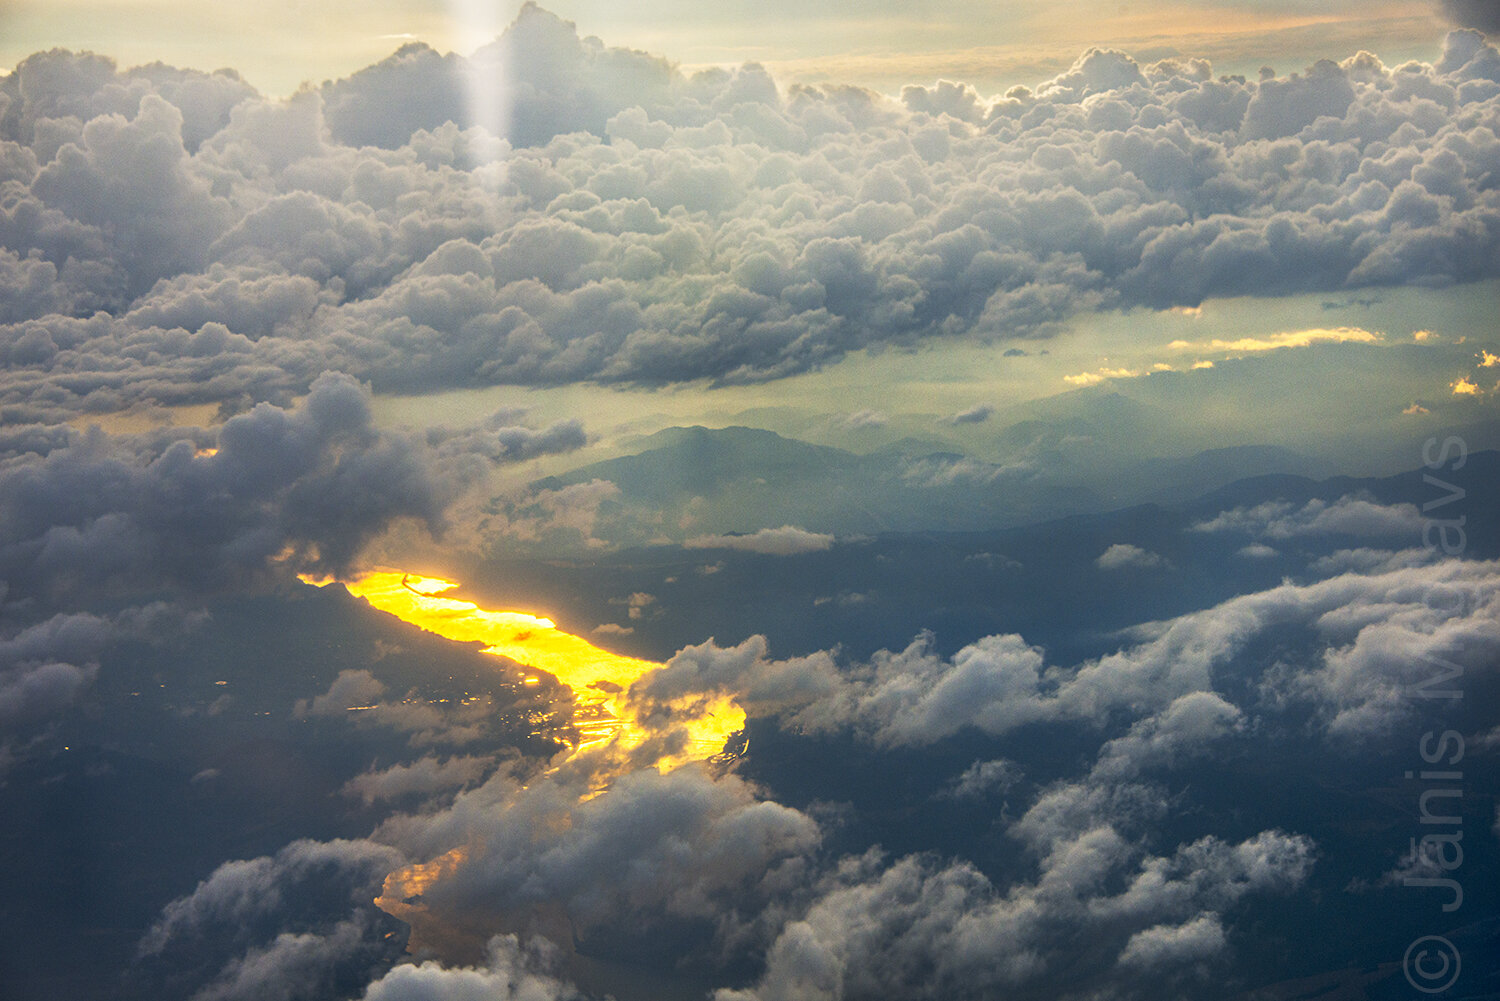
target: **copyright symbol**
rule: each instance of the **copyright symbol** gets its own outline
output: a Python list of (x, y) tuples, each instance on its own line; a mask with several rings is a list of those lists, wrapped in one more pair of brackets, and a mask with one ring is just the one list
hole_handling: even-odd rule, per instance
[(1403, 971), (1409, 984), (1418, 991), (1429, 994), (1441, 993), (1454, 985), (1460, 973), (1461, 957), (1456, 947), (1445, 937), (1428, 935), (1413, 941), (1408, 947), (1403, 958)]

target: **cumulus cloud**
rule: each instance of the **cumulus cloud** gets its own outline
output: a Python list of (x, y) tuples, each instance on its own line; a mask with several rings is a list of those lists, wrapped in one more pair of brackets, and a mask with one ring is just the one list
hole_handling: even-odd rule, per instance
[(1099, 569), (1109, 571), (1131, 568), (1150, 569), (1165, 566), (1166, 562), (1160, 555), (1127, 543), (1118, 543), (1110, 546), (1095, 560), (1095, 564)]
[(440, 454), (480, 455), (496, 463), (518, 462), (545, 455), (572, 451), (584, 446), (587, 440), (582, 424), (574, 419), (566, 419), (539, 430), (512, 423), (513, 415), (502, 411), (478, 427), (455, 430), (441, 426), (429, 428), (425, 432), (428, 443), (434, 446)]
[(1422, 515), (1414, 504), (1384, 505), (1355, 496), (1343, 496), (1332, 502), (1314, 498), (1300, 507), (1288, 501), (1270, 501), (1248, 508), (1234, 508), (1192, 526), (1191, 530), (1199, 532), (1239, 532), (1271, 539), (1288, 539), (1300, 536), (1338, 534), (1372, 537), (1395, 537), (1420, 538), (1423, 528)]
[(348, 376), (324, 375), (295, 411), (265, 404), (232, 419), (207, 438), (216, 447), (202, 448), (188, 437), (158, 447), (94, 433), (44, 456), (24, 455), (0, 469), (0, 564), (12, 586), (35, 593), (111, 586), (216, 586), (253, 579), (280, 561), (296, 567), (347, 568), (364, 544), (400, 518), (416, 519), (436, 532), (456, 484), (436, 473), (412, 440), (374, 430), (367, 393)]
[(1019, 781), (1021, 775), (1019, 767), (1012, 761), (999, 759), (986, 761), (976, 761), (950, 783), (944, 793), (956, 799), (973, 799), (980, 798), (996, 790), (1005, 791)]
[[(787, 923), (769, 951), (764, 976), (748, 991), (719, 990), (715, 1001), (789, 1001), (811, 997), (829, 999), (876, 996), (981, 998), (1032, 983), (1061, 965), (1088, 966), (1100, 945), (1118, 950), (1125, 965), (1200, 960), (1212, 954), (1217, 916), (1206, 909), (1231, 907), (1246, 894), (1292, 890), (1307, 877), (1313, 850), (1307, 839), (1270, 830), (1233, 846), (1209, 837), (1180, 847), (1171, 857), (1143, 854), (1105, 822), (1065, 832), (1046, 848), (1035, 879), (1001, 892), (974, 868), (961, 862), (942, 867), (920, 857), (907, 857), (885, 868), (870, 859), (847, 860), (803, 917)], [(1089, 951), (1056, 943), (1078, 942), (1081, 934), (1091, 938)], [(1113, 894), (1105, 887), (1123, 876), (1127, 889)]]
[[(295, 700), (292, 711), (295, 718), (340, 718), (361, 726), (380, 726), (411, 734), (412, 745), (472, 743), (484, 734), (484, 725), (493, 721), (493, 707), (489, 698), (477, 698), (450, 705), (436, 703), (411, 691), (401, 699), (386, 699), (387, 686), (366, 669), (347, 669), (339, 673), (327, 691), (312, 698)], [(444, 785), (461, 785), (482, 771), (483, 759), (455, 758), (441, 766), (431, 757), (409, 766), (396, 766), (387, 773), (371, 773), (357, 777), (344, 787), (346, 793), (363, 797), (367, 802), (422, 790), (424, 782), (435, 791)]]
[(994, 414), (994, 408), (985, 404), (978, 404), (953, 415), (948, 419), (950, 423), (957, 425), (981, 423), (989, 419)]
[(1160, 925), (1138, 932), (1131, 937), (1119, 958), (1120, 965), (1128, 967), (1152, 967), (1168, 963), (1190, 962), (1209, 958), (1223, 950), (1226, 944), (1224, 931), (1218, 916), (1209, 912), (1180, 925)]
[(762, 529), (752, 534), (702, 535), (689, 538), (683, 544), (689, 549), (731, 549), (767, 555), (785, 556), (827, 550), (834, 545), (834, 537), (830, 534), (810, 532), (794, 526), (787, 525), (774, 529)]
[(1465, 27), (1478, 29), (1491, 34), (1500, 33), (1500, 13), (1495, 4), (1486, 0), (1442, 0), (1442, 9), (1451, 21)]
[(386, 874), (403, 861), (394, 849), (367, 841), (296, 841), (271, 856), (222, 864), (189, 895), (170, 902), (140, 943), (137, 973), (182, 995), (216, 1001), (259, 998), (312, 999), (355, 991), (388, 969), (405, 949), (405, 935), (401, 925), (372, 905)]
[(552, 957), (546, 943), (533, 940), (524, 948), (514, 935), (495, 936), (488, 945), (485, 963), (472, 967), (450, 967), (434, 961), (399, 965), (368, 986), (362, 997), (363, 1001), (572, 1001), (584, 997), (574, 987), (550, 974), (547, 969)]
[[(1205, 298), (1496, 278), (1493, 104), (1500, 89), (1500, 57), (1477, 31), (1453, 32), (1436, 62), (1387, 67), (1364, 55), (1254, 82), (1215, 76), (1205, 61), (1183, 58), (1143, 66), (1120, 52), (1092, 50), (1059, 76), (988, 103), (960, 83), (906, 89), (899, 104), (850, 87), (778, 87), (761, 66), (686, 74), (656, 56), (609, 47), (529, 3), (499, 41), (467, 58), (410, 44), (375, 66), (282, 102), (261, 98), (230, 73), (208, 76), (159, 67), (124, 70), (99, 57), (51, 51), (24, 59), (1, 85), (0, 170), (11, 194), (0, 217), (0, 356), (12, 373), (0, 398), (9, 415), (40, 423), (137, 404), (286, 402), (332, 368), (396, 393), (493, 384), (755, 382), (817, 369), (861, 348), (953, 337), (1045, 337), (1076, 313), (1109, 307), (1194, 308)], [(488, 118), (470, 98), (499, 79), (511, 104)]]
[(330, 686), (328, 691), (309, 700), (298, 700), (293, 713), (299, 717), (311, 715), (324, 716), (341, 714), (355, 708), (362, 708), (380, 698), (386, 692), (386, 686), (365, 669), (349, 669), (341, 672)]
[(1118, 778), (1130, 775), (1143, 767), (1175, 765), (1179, 757), (1244, 727), (1243, 713), (1215, 692), (1200, 691), (1181, 696), (1160, 712), (1135, 723), (1127, 735), (1108, 741), (1101, 750), (1093, 774), (1102, 777)]
[[(689, 648), (635, 685), (631, 695), (649, 709), (689, 695), (737, 694), (753, 715), (778, 715), (783, 725), (813, 734), (850, 732), (879, 746), (922, 746), (946, 739), (968, 728), (999, 736), (1031, 723), (1070, 720), (1104, 723), (1116, 710), (1138, 713), (1138, 728), (1108, 746), (1119, 760), (1107, 767), (1122, 774), (1141, 767), (1172, 766), (1178, 752), (1238, 731), (1243, 710), (1225, 701), (1219, 687), (1230, 679), (1258, 678), (1273, 708), (1286, 698), (1313, 707), (1330, 737), (1361, 739), (1383, 733), (1413, 712), (1409, 692), (1443, 687), (1450, 670), (1482, 670), (1500, 647), (1500, 579), (1491, 563), (1445, 560), (1409, 553), (1350, 557), (1362, 570), (1309, 584), (1291, 584), (1235, 597), (1213, 607), (1127, 630), (1118, 651), (1068, 667), (1046, 664), (1042, 651), (1015, 634), (984, 637), (947, 658), (934, 653), (932, 636), (920, 636), (903, 651), (879, 651), (866, 663), (840, 664), (832, 651), (781, 661), (770, 658), (763, 636), (726, 649), (709, 643)], [(1287, 629), (1302, 629), (1300, 669), (1240, 660), (1255, 638)]]
[(776, 867), (807, 855), (822, 836), (813, 820), (797, 811), (759, 797), (754, 787), (731, 774), (716, 778), (699, 766), (685, 766), (663, 775), (650, 768), (620, 777), (604, 794), (580, 800), (591, 780), (586, 762), (573, 765), (525, 783), (503, 769), (479, 787), (459, 794), (447, 809), (425, 816), (398, 816), (382, 824), (377, 835), (415, 857), (430, 860), (462, 848), (462, 853), (439, 878), (422, 882), (421, 898), (426, 915), (449, 923), (520, 932), (557, 931), (550, 916), (563, 906), (577, 935), (585, 937), (600, 928), (643, 928), (673, 919), (713, 917), (734, 898), (744, 906), (765, 893), (756, 887), (775, 878)]
[[(110, 645), (128, 639), (162, 642), (200, 626), (208, 617), (203, 613), (188, 612), (163, 602), (106, 616), (87, 613), (60, 613), (0, 636), (0, 721), (9, 736), (23, 732), (28, 726), (46, 722), (74, 703), (97, 677), (101, 656)], [(0, 586), (0, 600), (8, 590)]]
[(429, 755), (409, 764), (398, 764), (384, 770), (363, 773), (346, 783), (342, 791), (346, 795), (359, 798), (367, 805), (384, 800), (394, 800), (413, 795), (429, 795), (463, 787), (482, 778), (493, 765), (493, 760), (484, 757), (456, 756), (445, 760)]

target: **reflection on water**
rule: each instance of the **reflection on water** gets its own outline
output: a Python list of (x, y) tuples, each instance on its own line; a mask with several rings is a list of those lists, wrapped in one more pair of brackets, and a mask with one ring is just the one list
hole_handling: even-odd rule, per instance
[[(734, 753), (736, 738), (745, 725), (745, 713), (731, 698), (684, 699), (670, 705), (671, 712), (648, 727), (628, 697), (631, 684), (663, 665), (654, 662), (613, 653), (557, 628), (551, 620), (521, 612), (488, 610), (446, 595), (458, 586), (455, 582), (383, 569), (342, 582), (350, 593), (406, 622), (455, 641), (482, 643), (485, 653), (505, 657), (533, 671), (546, 673), (570, 690), (573, 703), (572, 724), (566, 729), (535, 734), (555, 738), (570, 750), (555, 767), (588, 755), (593, 781), (584, 799), (603, 793), (612, 780), (631, 768), (654, 767), (664, 772), (684, 764)], [(388, 876), (376, 905), (413, 926), (413, 947), (422, 938), (430, 943), (444, 931), (420, 901), (424, 889), (457, 873), (469, 855), (461, 846), (427, 863), (410, 865)], [(527, 674), (522, 684), (538, 684), (537, 674)], [(309, 584), (327, 582), (304, 577)]]
[[(662, 664), (606, 651), (575, 635), (559, 630), (551, 620), (516, 611), (493, 611), (445, 595), (459, 586), (453, 582), (394, 571), (376, 571), (343, 583), (350, 593), (406, 622), (455, 641), (482, 643), (485, 653), (501, 656), (554, 677), (571, 691), (574, 704), (573, 727), (577, 734), (554, 734), (577, 753), (607, 745), (624, 754), (635, 750), (655, 735), (639, 721), (627, 696), (630, 685)], [(664, 771), (689, 761), (707, 759), (722, 752), (728, 739), (745, 725), (745, 712), (728, 697), (707, 700), (686, 700), (672, 707), (671, 726), (685, 734), (685, 740), (670, 741), (671, 749), (646, 762)], [(535, 675), (524, 680), (535, 684)]]

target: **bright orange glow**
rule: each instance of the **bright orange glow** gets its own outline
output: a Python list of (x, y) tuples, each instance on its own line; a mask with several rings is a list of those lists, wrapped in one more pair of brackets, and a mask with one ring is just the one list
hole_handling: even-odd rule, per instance
[[(552, 734), (570, 747), (569, 760), (587, 752), (595, 769), (593, 783), (583, 799), (601, 794), (626, 768), (643, 766), (635, 753), (655, 735), (638, 720), (627, 693), (632, 683), (662, 666), (654, 662), (613, 653), (557, 628), (551, 620), (522, 612), (486, 610), (474, 603), (444, 596), (458, 585), (446, 580), (383, 570), (343, 582), (349, 592), (404, 621), (454, 641), (483, 643), (485, 653), (504, 657), (552, 676), (572, 691), (574, 707), (570, 734)], [(490, 930), (455, 925), (423, 902), (423, 893), (436, 884), (456, 877), (470, 856), (470, 848), (460, 846), (428, 862), (409, 865), (388, 874), (374, 905), (411, 926), (410, 953), (430, 949), (448, 953), (465, 949), (478, 956)], [(745, 726), (745, 712), (729, 697), (718, 696), (704, 700), (684, 699), (672, 704), (670, 729), (686, 737), (661, 742), (672, 749), (660, 751), (643, 765), (664, 771), (723, 753), (730, 737)], [(332, 582), (303, 575), (302, 580), (315, 586)], [(522, 685), (540, 685), (537, 675), (523, 676)]]
[[(578, 734), (573, 753), (606, 747), (619, 752), (633, 751), (654, 735), (640, 724), (627, 697), (629, 686), (661, 664), (610, 652), (557, 628), (551, 620), (522, 612), (482, 610), (475, 603), (445, 596), (457, 583), (382, 569), (344, 582), (345, 588), (377, 609), (453, 641), (483, 643), (485, 653), (504, 657), (551, 675), (572, 691), (574, 702), (573, 728)], [(720, 696), (705, 700), (686, 700), (673, 704), (672, 725), (687, 735), (676, 751), (661, 753), (654, 766), (665, 771), (690, 761), (707, 759), (723, 751), (727, 738), (745, 726), (745, 713), (731, 698)], [(526, 677), (523, 684), (538, 684), (536, 677)], [(308, 583), (326, 583), (303, 577)]]
[(1215, 339), (1202, 342), (1175, 340), (1168, 345), (1171, 349), (1214, 350), (1241, 352), (1259, 352), (1290, 348), (1305, 347), (1321, 343), (1378, 343), (1381, 339), (1381, 334), (1356, 327), (1339, 327), (1335, 328), (1316, 328), (1294, 331), (1284, 331), (1263, 337), (1249, 337), (1232, 340)]

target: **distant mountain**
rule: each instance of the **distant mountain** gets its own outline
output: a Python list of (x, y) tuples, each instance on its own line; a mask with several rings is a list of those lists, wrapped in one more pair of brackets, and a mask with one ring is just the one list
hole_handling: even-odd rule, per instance
[[(1010, 457), (990, 462), (954, 451), (933, 451), (922, 441), (901, 442), (865, 455), (787, 438), (770, 431), (746, 427), (666, 429), (643, 440), (641, 452), (600, 462), (532, 483), (533, 491), (555, 490), (600, 479), (617, 486), (619, 514), (608, 542), (629, 545), (651, 540), (680, 542), (702, 534), (748, 533), (789, 524), (811, 531), (841, 535), (920, 531), (969, 531), (1012, 527), (1071, 514), (1093, 513), (1144, 502), (1174, 503), (1245, 477), (1277, 473), (1307, 475), (1318, 473), (1318, 464), (1289, 450), (1264, 445), (1215, 449), (1182, 458), (1134, 459), (1114, 442), (1100, 438), (1095, 422), (1069, 416), (1057, 421), (1035, 420), (1001, 429), (995, 450)], [(1143, 408), (1113, 393), (1093, 400), (1101, 423), (1110, 412), (1121, 416), (1123, 423), (1108, 430), (1111, 438), (1130, 426)]]
[[(1441, 516), (1466, 515), (1466, 556), (1479, 559), (1500, 558), (1500, 523), (1490, 515), (1500, 491), (1500, 451), (1470, 453), (1463, 469), (1449, 473), (1418, 467), (1388, 478), (1323, 478), (1275, 474), (1241, 479), (1175, 504), (1150, 503), (1044, 519), (1024, 525), (962, 532), (900, 531), (842, 540), (829, 549), (787, 556), (659, 544), (577, 559), (498, 559), (465, 577), (498, 603), (532, 601), (574, 631), (586, 633), (600, 623), (629, 624), (631, 633), (611, 637), (611, 644), (639, 656), (664, 657), (711, 634), (726, 643), (764, 632), (783, 656), (839, 644), (860, 656), (882, 647), (901, 647), (924, 628), (935, 631), (939, 645), (951, 649), (990, 633), (1018, 632), (1067, 660), (1099, 655), (1117, 644), (1112, 631), (1140, 622), (1179, 615), (1251, 590), (1271, 588), (1287, 578), (1304, 579), (1318, 561), (1339, 551), (1367, 547), (1398, 549), (1422, 546), (1420, 526), (1396, 524), (1396, 536), (1330, 532), (1266, 539), (1247, 531), (1198, 532), (1189, 529), (1224, 512), (1280, 501), (1298, 510), (1311, 501), (1357, 496), (1385, 505), (1430, 503), (1446, 493), (1423, 476), (1445, 479), (1466, 493)], [(1103, 569), (1099, 557), (1118, 544), (1145, 554), (1135, 566)], [(655, 596), (649, 611), (627, 623), (623, 598), (636, 592)], [(1225, 456), (1212, 454), (1182, 461), (1216, 471)]]

